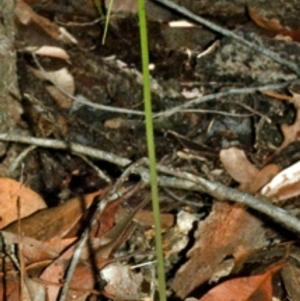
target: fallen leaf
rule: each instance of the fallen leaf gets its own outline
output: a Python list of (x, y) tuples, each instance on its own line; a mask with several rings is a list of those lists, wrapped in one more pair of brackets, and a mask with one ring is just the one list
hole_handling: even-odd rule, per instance
[(47, 80), (51, 82), (57, 87), (66, 93), (72, 96), (74, 95), (75, 89), (75, 85), (73, 76), (70, 73), (67, 68), (62, 68), (58, 70), (54, 71), (50, 71), (38, 70), (29, 66), (28, 65), (28, 69), (38, 78), (43, 80)]
[(264, 232), (260, 220), (249, 214), (245, 209), (240, 206), (221, 202), (215, 202), (211, 213), (204, 221), (200, 222), (197, 230), (195, 234), (195, 243), (187, 255), (189, 259), (184, 265), (182, 265), (176, 274), (172, 286), (178, 296), (183, 299), (189, 295), (194, 289), (208, 281), (216, 280), (216, 275), (227, 276), (221, 272), (224, 268), (224, 263), (226, 259), (231, 258), (235, 261), (239, 261), (241, 257), (243, 257), (252, 250), (264, 246)]
[(70, 57), (69, 56), (65, 50), (59, 47), (51, 46), (42, 46), (40, 47), (26, 47), (25, 50), (31, 53), (35, 53), (37, 55), (50, 57), (57, 58), (64, 60), (69, 61)]
[(220, 159), (223, 165), (226, 170), (234, 180), (240, 183), (245, 183), (250, 182), (258, 175), (258, 170), (247, 158), (244, 151), (235, 147), (230, 148), (221, 150), (220, 153)]
[[(185, 298), (192, 291), (205, 282), (210, 282), (217, 281), (222, 277), (229, 275), (232, 271), (241, 267), (248, 254), (253, 250), (264, 246), (264, 231), (261, 220), (252, 215), (240, 205), (221, 202), (215, 202), (210, 214), (205, 220), (200, 222), (197, 230), (195, 234), (195, 243), (187, 255), (189, 259), (178, 271), (175, 276), (173, 283), (173, 289), (180, 298)], [(267, 166), (260, 171), (254, 167), (252, 163), (248, 160), (244, 152), (235, 147), (220, 151), (220, 158), (228, 173), (233, 176), (235, 180), (241, 183), (240, 188), (242, 190), (254, 193), (269, 181), (278, 172), (279, 167), (273, 164)]]
[(279, 173), (266, 185), (262, 188), (261, 193), (262, 195), (272, 199), (273, 202), (277, 201), (281, 201), (300, 195), (300, 162), (298, 162), (285, 169)]
[(128, 265), (123, 265), (118, 262), (107, 265), (101, 271), (101, 278), (105, 280), (107, 284), (104, 288), (104, 293), (106, 297), (116, 299), (137, 300), (141, 299), (140, 292), (141, 285), (143, 281), (143, 277), (141, 273), (134, 273)]
[(272, 268), (265, 273), (257, 276), (241, 277), (226, 281), (217, 286), (208, 292), (205, 296), (200, 299), (200, 301), (255, 301), (272, 301), (273, 296), (272, 285), (272, 276), (284, 266), (282, 264)]
[(40, 30), (41, 30), (54, 39), (62, 41), (66, 43), (71, 43), (76, 44), (77, 40), (69, 33), (65, 29), (59, 28), (56, 24), (34, 12), (32, 8), (28, 4), (21, 0), (17, 0), (15, 8), (15, 15), (18, 21), (17, 24), (18, 26), (18, 22), (24, 26), (32, 26), (30, 27), (36, 26)]
[[(96, 196), (99, 196), (104, 192), (101, 190), (81, 197), (76, 197), (69, 200), (59, 206), (42, 210), (32, 215), (21, 220), (21, 227), (23, 235), (39, 240), (44, 241), (54, 238), (61, 238), (69, 232), (79, 220), (83, 216), (84, 210), (90, 206)], [(16, 233), (18, 228), (18, 223), (16, 222), (7, 226), (4, 230), (9, 232)]]
[(20, 214), (21, 218), (28, 216), (37, 211), (43, 209), (47, 207), (42, 197), (32, 190), (30, 188), (26, 187), (17, 181), (7, 178), (0, 178), (0, 207), (1, 209), (0, 226), (1, 229), (7, 225), (17, 220), (17, 199), (20, 198)]
[(268, 20), (264, 18), (253, 9), (250, 7), (248, 7), (248, 11), (251, 18), (257, 26), (261, 27), (262, 29), (266, 30), (267, 33), (273, 35), (278, 35), (287, 36), (291, 38), (291, 39), (295, 41), (300, 42), (300, 30), (293, 30), (289, 28), (282, 25), (281, 24), (278, 19), (272, 19)]
[(241, 184), (239, 189), (246, 191), (250, 193), (254, 193), (258, 191), (265, 185), (280, 171), (280, 167), (275, 164), (269, 164), (259, 171), (247, 158), (244, 151), (235, 147), (231, 147), (220, 151), (220, 159), (224, 167), (233, 179)]
[(20, 239), (16, 234), (5, 231), (0, 232), (2, 233), (4, 240), (5, 245), (9, 246), (10, 245), (15, 245), (19, 243), (21, 240), (22, 246), (22, 252), (26, 262), (27, 265), (41, 261), (43, 261), (53, 259), (57, 257), (59, 253), (51, 247), (35, 239), (29, 237), (23, 236)]

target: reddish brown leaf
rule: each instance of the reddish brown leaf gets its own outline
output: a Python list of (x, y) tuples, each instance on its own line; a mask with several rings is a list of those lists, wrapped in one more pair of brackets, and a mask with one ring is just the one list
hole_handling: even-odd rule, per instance
[[(21, 225), (22, 233), (26, 236), (40, 240), (45, 241), (54, 238), (61, 238), (69, 232), (79, 220), (84, 212), (91, 204), (95, 197), (101, 195), (102, 191), (98, 191), (82, 197), (75, 197), (61, 205), (56, 207), (43, 210), (36, 213), (28, 217), (21, 220)], [(17, 233), (18, 223), (14, 222), (5, 228), (4, 230), (8, 232)]]
[(203, 297), (199, 300), (204, 301), (264, 301), (272, 301), (273, 294), (272, 289), (272, 279), (273, 275), (283, 267), (283, 264), (278, 266), (274, 267), (265, 273), (260, 275), (247, 277), (243, 277), (230, 280), (223, 283), (214, 288), (210, 291)]
[(18, 196), (20, 199), (20, 213), (21, 217), (25, 217), (41, 209), (46, 208), (46, 205), (42, 197), (32, 190), (24, 186), (20, 183), (12, 179), (6, 178), (0, 178), (0, 205), (1, 211), (0, 224), (0, 228), (4, 227), (17, 219), (17, 202)]
[[(200, 285), (208, 281), (215, 281), (222, 277), (230, 274), (232, 270), (239, 267), (253, 249), (262, 247), (264, 238), (264, 230), (261, 225), (261, 221), (250, 214), (242, 207), (238, 205), (222, 203), (216, 202), (209, 216), (204, 221), (200, 223), (197, 231), (195, 234), (195, 244), (188, 254), (190, 260), (180, 268), (174, 278), (173, 287), (179, 297), (184, 298), (194, 289)], [(266, 166), (263, 170), (259, 171), (249, 162), (242, 150), (233, 147), (226, 150), (222, 150), (220, 154), (221, 161), (230, 175), (234, 176), (235, 180), (242, 182), (240, 189), (254, 193), (278, 172), (278, 166), (274, 165)], [(225, 258), (232, 258), (231, 262)]]
[(248, 11), (251, 18), (255, 23), (258, 26), (264, 29), (268, 34), (275, 35), (281, 35), (290, 37), (291, 39), (295, 41), (300, 42), (300, 30), (293, 30), (287, 27), (282, 26), (278, 19), (274, 19), (266, 20), (266, 19), (256, 12), (250, 7), (248, 7)]
[[(232, 258), (233, 264), (237, 261), (239, 262), (241, 257), (245, 259), (245, 254), (256, 248), (262, 247), (263, 243), (264, 232), (261, 226), (261, 222), (253, 216), (246, 212), (242, 207), (221, 202), (216, 202), (213, 207), (212, 211), (208, 217), (204, 221), (200, 223), (195, 236), (196, 241), (195, 244), (188, 254), (190, 260), (180, 268), (174, 278), (173, 287), (179, 297), (184, 298), (194, 289), (200, 285), (210, 280), (217, 280), (217, 275), (226, 276), (223, 272), (226, 262), (226, 258)], [(229, 270), (227, 275), (231, 272)]]

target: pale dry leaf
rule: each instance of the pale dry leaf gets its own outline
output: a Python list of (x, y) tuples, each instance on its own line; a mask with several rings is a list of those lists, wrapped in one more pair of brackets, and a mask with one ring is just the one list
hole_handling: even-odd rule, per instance
[(279, 173), (266, 185), (262, 188), (261, 193), (262, 195), (272, 199), (274, 201), (281, 201), (300, 195), (300, 162), (298, 162), (285, 169)]
[(49, 80), (51, 82), (57, 87), (66, 93), (72, 96), (74, 95), (75, 90), (75, 86), (74, 79), (70, 72), (65, 68), (60, 69), (55, 71), (48, 71), (38, 70), (29, 66), (28, 67), (28, 68), (37, 78), (45, 80)]
[(32, 53), (35, 53), (36, 55), (49, 57), (58, 58), (64, 60), (69, 61), (70, 57), (69, 56), (65, 50), (59, 47), (54, 46), (50, 46), (44, 45), (46, 46), (36, 47), (27, 47), (26, 46), (25, 51)]
[(220, 150), (220, 159), (224, 167), (233, 179), (240, 183), (248, 183), (252, 181), (257, 175), (259, 171), (247, 158), (244, 151), (235, 147), (229, 147), (231, 148)]
[(101, 270), (101, 278), (107, 282), (107, 284), (104, 289), (105, 294), (115, 299), (138, 300), (140, 299), (140, 290), (143, 279), (142, 273), (136, 273), (131, 270), (129, 266), (117, 262), (108, 265)]

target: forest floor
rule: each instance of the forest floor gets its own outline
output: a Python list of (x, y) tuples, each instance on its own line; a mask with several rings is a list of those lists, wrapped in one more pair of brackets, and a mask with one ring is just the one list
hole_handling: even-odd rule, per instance
[[(199, 1), (173, 1), (182, 7), (174, 10), (147, 0), (151, 85), (162, 231), (168, 296), (169, 300), (269, 300), (300, 300), (300, 218), (299, 203), (300, 115), (300, 62), (299, 3), (291, 0), (265, 4), (257, 0), (251, 2), (251, 8), (243, 0)], [(4, 300), (157, 300), (157, 291), (154, 231), (148, 168), (144, 116), (139, 27), (135, 1), (114, 1), (106, 38), (103, 42), (106, 17), (99, 17), (94, 1), (32, 1), (18, 0), (15, 8), (18, 93), (13, 94), (17, 101), (9, 107), (7, 116), (15, 116), (16, 124), (0, 135), (0, 141), (5, 142), (0, 169), (0, 198), (3, 258), (1, 292)], [(19, 245), (15, 251), (7, 251), (10, 245)], [(187, 10), (194, 15), (185, 16)]]

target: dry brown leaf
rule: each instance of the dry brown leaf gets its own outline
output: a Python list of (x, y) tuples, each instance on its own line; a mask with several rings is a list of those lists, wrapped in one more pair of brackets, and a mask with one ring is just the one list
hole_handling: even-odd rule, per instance
[(71, 35), (64, 29), (58, 27), (56, 24), (34, 12), (33, 10), (28, 4), (21, 0), (17, 0), (15, 10), (15, 15), (18, 21), (24, 26), (36, 27), (44, 32), (54, 39), (63, 41), (67, 43), (71, 43), (76, 44), (77, 42), (75, 38)]
[(276, 33), (280, 33), (283, 29), (284, 27), (280, 24), (279, 20), (275, 19), (268, 20), (264, 18), (252, 8), (250, 7), (248, 7), (248, 11), (249, 15), (256, 25), (262, 28), (272, 32), (276, 34)]
[(208, 217), (204, 221), (199, 224), (195, 237), (196, 242), (192, 249), (188, 253), (189, 261), (181, 267), (174, 277), (173, 288), (180, 298), (185, 298), (193, 290), (200, 285), (212, 279), (216, 280), (216, 273), (220, 274), (224, 266), (226, 259), (231, 258), (235, 261), (239, 261), (241, 257), (245, 258), (245, 254), (256, 248), (263, 247), (263, 242), (264, 232), (262, 228), (260, 220), (246, 212), (242, 207), (221, 202), (216, 202), (213, 207), (212, 211)]
[[(61, 238), (69, 232), (79, 220), (82, 216), (84, 212), (84, 208), (88, 208), (91, 204), (96, 196), (99, 196), (104, 192), (102, 190), (80, 197), (76, 197), (71, 199), (67, 201), (63, 204), (59, 206), (43, 210), (21, 220), (21, 225), (22, 233), (26, 236), (39, 240), (44, 241), (54, 238)], [(15, 222), (6, 227), (4, 230), (9, 232), (16, 233), (18, 228), (18, 224), (19, 223)]]
[(46, 208), (46, 205), (42, 197), (35, 192), (29, 188), (12, 179), (6, 178), (0, 178), (0, 207), (1, 209), (0, 226), (1, 229), (7, 225), (17, 220), (17, 200), (20, 196), (20, 203), (21, 207), (20, 210), (20, 214), (21, 218), (28, 216), (37, 211)]
[(272, 283), (272, 276), (284, 266), (282, 264), (277, 266), (270, 269), (270, 270), (263, 274), (255, 276), (243, 277), (229, 280), (219, 285), (208, 292), (205, 296), (200, 299), (200, 301), (255, 301), (272, 301), (273, 296)]
[(246, 190), (246, 191), (254, 193), (259, 191), (262, 187), (268, 183), (280, 172), (281, 168), (279, 165), (274, 164), (270, 164), (266, 166), (260, 171), (259, 172), (256, 177), (251, 184), (251, 190)]
[[(82, 296), (85, 299), (90, 293), (92, 291), (95, 284), (95, 280), (94, 269), (88, 264), (84, 262), (79, 262), (75, 270), (71, 281), (66, 300), (81, 300)], [(41, 280), (45, 282), (44, 286), (45, 286), (47, 293), (47, 301), (56, 301), (60, 290), (66, 268), (68, 266), (69, 260), (73, 253), (67, 252), (68, 256), (63, 255), (55, 261), (45, 269), (40, 277)]]
[(17, 244), (21, 240), (22, 245), (23, 245), (22, 249), (23, 255), (25, 259), (26, 264), (30, 264), (42, 261), (53, 259), (57, 257), (59, 253), (54, 248), (50, 247), (42, 242), (36, 240), (32, 238), (23, 236), (20, 239), (16, 234), (5, 231), (1, 231), (6, 245), (13, 245)]
[[(259, 219), (253, 216), (245, 210), (241, 205), (217, 202), (213, 206), (212, 211), (208, 217), (203, 221), (199, 223), (198, 229), (195, 235), (195, 244), (188, 254), (189, 260), (186, 264), (181, 267), (175, 276), (173, 284), (173, 289), (180, 298), (185, 298), (194, 289), (208, 281), (215, 281), (222, 277), (230, 274), (232, 270), (237, 268), (242, 265), (248, 254), (254, 249), (262, 247), (264, 243), (264, 230)], [(241, 182), (240, 189), (253, 193), (257, 192), (264, 184), (278, 172), (279, 167), (275, 165), (268, 165), (259, 172), (249, 161), (242, 150), (233, 147), (220, 152), (220, 157), (222, 162), (229, 174), (233, 176), (237, 181)], [(231, 263), (227, 258), (232, 258)]]
[[(25, 281), (26, 285), (23, 289), (23, 299), (20, 298), (20, 286), (18, 276), (11, 276), (6, 278), (3, 282), (1, 280), (0, 289), (1, 300), (16, 301), (42, 301), (46, 300), (46, 293), (44, 288), (42, 284), (30, 278), (25, 276)], [(5, 288), (4, 284), (5, 282)]]
[(268, 34), (274, 35), (287, 36), (291, 38), (291, 39), (295, 41), (300, 42), (300, 30), (293, 30), (287, 27), (282, 26), (278, 19), (273, 19), (267, 20), (250, 7), (248, 7), (248, 11), (251, 18), (255, 23), (258, 26), (266, 30)]
[(66, 96), (61, 92), (54, 86), (46, 86), (45, 88), (54, 100), (58, 107), (64, 109), (68, 109), (72, 108), (73, 102), (70, 98)]

